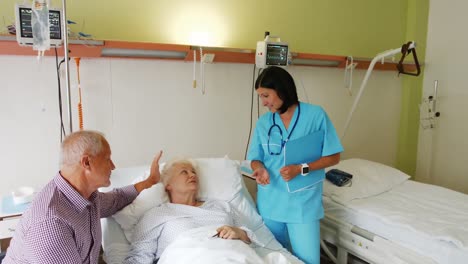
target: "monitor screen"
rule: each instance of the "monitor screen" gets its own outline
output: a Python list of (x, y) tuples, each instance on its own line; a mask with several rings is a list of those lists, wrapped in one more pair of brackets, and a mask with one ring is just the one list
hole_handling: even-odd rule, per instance
[[(32, 16), (32, 12), (31, 7), (25, 6), (18, 6), (16, 11), (17, 15), (17, 38), (19, 43), (28, 45), (33, 43), (32, 26), (31, 22)], [(61, 45), (62, 39), (61, 13), (59, 9), (49, 9), (49, 24), (51, 45)]]
[(279, 44), (269, 43), (268, 45), (267, 43), (266, 61), (266, 65), (287, 66), (288, 54), (288, 45), (283, 44)]

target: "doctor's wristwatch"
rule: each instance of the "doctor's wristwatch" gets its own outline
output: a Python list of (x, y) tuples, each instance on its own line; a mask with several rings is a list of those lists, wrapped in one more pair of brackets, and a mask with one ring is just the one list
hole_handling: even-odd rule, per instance
[(300, 166), (302, 166), (301, 169), (301, 175), (304, 176), (308, 174), (309, 172), (309, 167), (307, 163), (304, 163)]

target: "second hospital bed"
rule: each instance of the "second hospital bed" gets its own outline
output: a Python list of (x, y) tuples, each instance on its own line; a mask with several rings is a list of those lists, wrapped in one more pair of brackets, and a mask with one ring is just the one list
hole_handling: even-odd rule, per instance
[(325, 216), (321, 223), (321, 236), (323, 241), (337, 251), (335, 256), (337, 263), (348, 263), (349, 253), (369, 263), (417, 263), (426, 264), (445, 263), (449, 264), (468, 263), (468, 195), (437, 186), (409, 180), (409, 176), (400, 171), (382, 164), (360, 159), (351, 159), (342, 161), (337, 165), (333, 167), (353, 174), (353, 179), (350, 186), (338, 187), (325, 180), (323, 202), (325, 210)]
[[(198, 172), (200, 185), (199, 196), (202, 200), (206, 198), (218, 199), (227, 201), (239, 211), (242, 216), (243, 225), (253, 231), (256, 237), (263, 245), (251, 245), (262, 261), (255, 261), (246, 258), (245, 262), (238, 258), (235, 263), (244, 263), (297, 264), (304, 263), (292, 255), (277, 242), (272, 234), (264, 224), (261, 218), (257, 213), (252, 199), (243, 181), (239, 167), (239, 162), (225, 158), (206, 158), (196, 159), (199, 168)], [(112, 217), (101, 219), (102, 231), (102, 245), (104, 253), (104, 259), (108, 264), (115, 263), (122, 263), (129, 252), (130, 248), (129, 238), (131, 238), (133, 229), (139, 218), (145, 211), (164, 202), (168, 201), (164, 189), (160, 183), (151, 188), (143, 191), (133, 203), (124, 208)], [(114, 188), (124, 186), (140, 180), (148, 176), (149, 166), (141, 166), (114, 170), (111, 177), (112, 186), (100, 189), (100, 191), (108, 191)], [(180, 258), (169, 263), (188, 263), (183, 258), (187, 258), (187, 247), (180, 251)], [(201, 254), (197, 251), (194, 255), (197, 259)], [(190, 263), (198, 263), (195, 259), (191, 259)], [(215, 263), (224, 263), (219, 260)], [(243, 252), (232, 252), (236, 254)], [(194, 248), (200, 245), (195, 244)]]

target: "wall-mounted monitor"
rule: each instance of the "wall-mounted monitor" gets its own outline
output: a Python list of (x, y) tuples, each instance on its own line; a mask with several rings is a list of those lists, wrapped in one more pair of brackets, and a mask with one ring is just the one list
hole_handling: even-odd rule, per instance
[(257, 43), (255, 63), (256, 61), (256, 67), (261, 68), (265, 68), (269, 66), (283, 66), (283, 67), (288, 65), (288, 57), (289, 47), (287, 43), (279, 42), (259, 41)]
[[(32, 13), (31, 6), (17, 4), (15, 7), (16, 29), (17, 42), (22, 46), (27, 45), (33, 45), (33, 37), (31, 21), (32, 17)], [(63, 42), (61, 9), (49, 8), (50, 46), (61, 46)]]
[(266, 65), (268, 66), (272, 65), (279, 66), (287, 66), (288, 60), (288, 45), (285, 43), (267, 43), (266, 61)]

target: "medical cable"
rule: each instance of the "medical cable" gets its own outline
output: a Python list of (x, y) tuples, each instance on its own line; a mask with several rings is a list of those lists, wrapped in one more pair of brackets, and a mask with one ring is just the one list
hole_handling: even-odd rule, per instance
[(79, 100), (78, 104), (78, 108), (79, 126), (80, 130), (83, 130), (83, 119), (82, 100), (81, 90), (80, 79), (80, 69), (79, 71), (80, 65), (80, 58), (78, 57), (73, 58), (75, 59), (77, 70), (78, 88)]
[(196, 60), (197, 62), (196, 55), (196, 50), (193, 50), (193, 85), (192, 83), (193, 88), (196, 88), (197, 84), (196, 79)]
[[(299, 79), (299, 81), (301, 85), (304, 92), (305, 99), (306, 101), (304, 102), (311, 103), (309, 99), (308, 94), (303, 83), (303, 81), (301, 77), (299, 75), (298, 77), (299, 74), (296, 75), (295, 73), (294, 75), (298, 76), (296, 79)], [(289, 67), (292, 68), (292, 67), (293, 66)]]
[(60, 142), (62, 142), (64, 136), (65, 138), (66, 134), (63, 121), (63, 112), (62, 103), (61, 86), (59, 70), (60, 70), (60, 66), (62, 62), (59, 63), (58, 61), (58, 57), (57, 48), (55, 48), (56, 68), (57, 77), (58, 81), (58, 103), (59, 107), (60, 125)]
[[(348, 56), (346, 59), (345, 72), (344, 80), (344, 84), (345, 88), (347, 88), (349, 95), (352, 96), (352, 84), (353, 74), (353, 70), (357, 64), (358, 63), (354, 63), (353, 58), (352, 56)], [(349, 70), (349, 74), (348, 72)]]
[[(260, 98), (261, 97), (257, 96), (257, 120), (260, 116)], [(257, 77), (258, 75), (259, 77), (262, 72), (263, 70), (264, 69), (260, 68), (257, 73)], [(255, 86), (255, 83), (254, 84)]]
[(200, 76), (202, 89), (202, 93), (204, 96), (205, 92), (205, 83), (204, 70), (203, 53), (203, 49), (200, 45), (199, 51), (200, 49)]
[[(252, 132), (252, 128), (253, 116), (252, 118), (253, 112), (253, 105), (255, 89), (255, 75), (256, 65), (254, 64), (252, 75), (252, 87), (251, 102), (250, 115), (249, 130), (249, 134), (248, 139), (246, 145), (244, 160), (248, 159), (247, 158), (247, 153), (249, 144), (251, 137)], [(258, 107), (258, 104), (257, 105)]]

